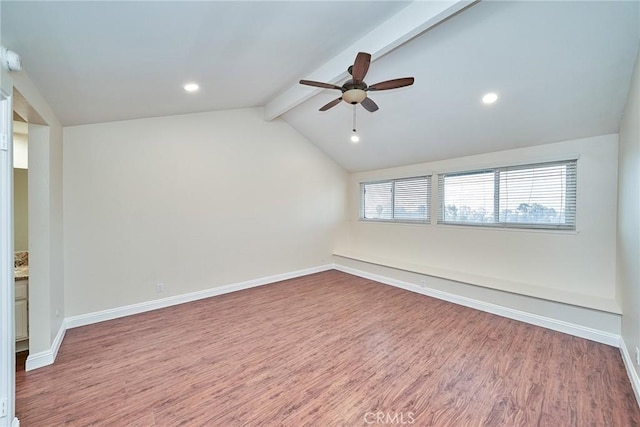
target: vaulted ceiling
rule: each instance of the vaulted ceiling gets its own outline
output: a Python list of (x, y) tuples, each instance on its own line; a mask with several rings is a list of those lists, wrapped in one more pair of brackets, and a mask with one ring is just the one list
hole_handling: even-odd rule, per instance
[[(401, 165), (617, 132), (640, 39), (640, 1), (577, 2), (465, 1), (431, 2), (360, 1), (347, 2), (1, 2), (1, 44), (21, 54), (25, 71), (65, 125), (72, 125), (215, 110), (265, 106), (265, 119), (283, 118), (346, 169), (354, 171)], [(346, 70), (360, 50), (371, 52), (374, 57), (366, 79), (369, 84), (397, 77), (416, 76), (414, 86), (390, 91), (369, 93), (381, 109), (372, 114), (357, 106), (358, 145), (349, 142), (354, 108), (344, 102), (324, 113), (317, 109), (341, 93), (304, 87), (297, 84), (302, 77), (342, 84), (348, 77)], [(482, 94), (492, 91), (499, 95), (498, 102), (489, 106), (481, 103)], [(199, 82), (201, 90), (189, 95), (181, 87), (188, 81)]]

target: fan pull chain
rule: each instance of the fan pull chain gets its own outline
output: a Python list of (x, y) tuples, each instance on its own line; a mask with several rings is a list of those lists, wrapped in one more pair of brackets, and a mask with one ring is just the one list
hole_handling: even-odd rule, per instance
[(357, 143), (361, 140), (360, 139), (356, 132), (356, 104), (354, 104), (353, 107), (354, 107), (353, 112), (353, 132), (350, 139), (352, 143)]
[(354, 104), (353, 107), (353, 131), (355, 134), (356, 130), (356, 104)]

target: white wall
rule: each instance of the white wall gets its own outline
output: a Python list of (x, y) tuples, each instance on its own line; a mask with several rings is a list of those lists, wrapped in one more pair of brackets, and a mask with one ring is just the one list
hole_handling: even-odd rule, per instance
[(13, 188), (14, 192), (13, 196), (14, 206), (14, 251), (28, 251), (28, 170), (15, 168), (13, 170)]
[[(22, 127), (23, 127), (21, 122), (14, 122), (13, 145), (13, 152), (14, 168), (24, 169), (28, 169), (28, 135), (25, 133), (20, 133), (15, 131), (16, 125)], [(25, 123), (24, 128), (28, 127)]]
[(14, 251), (24, 251), (28, 250), (28, 182), (27, 176), (28, 172), (28, 135), (26, 135), (27, 123), (13, 121), (13, 154), (14, 176)]
[[(264, 122), (262, 109), (244, 109), (70, 127), (64, 129), (64, 166), (65, 304), (67, 317), (185, 293), (330, 263), (334, 237), (345, 216), (346, 173), (307, 140), (283, 121)], [(165, 283), (165, 293), (155, 293), (155, 284)]]
[[(616, 234), (617, 135), (603, 136), (422, 164), (353, 174), (349, 186), (349, 235), (336, 246), (336, 253), (350, 257), (407, 270), (523, 295), (620, 314), (615, 285)], [(577, 232), (529, 231), (435, 225), (437, 218), (437, 181), (433, 180), (432, 225), (410, 225), (359, 221), (359, 182), (380, 179), (413, 176), (425, 174), (512, 164), (534, 163), (539, 161), (565, 159), (578, 155)], [(500, 297), (503, 304), (509, 306), (509, 302)]]
[[(618, 218), (617, 240), (618, 248), (617, 278), (620, 292), (623, 310), (622, 329), (622, 337), (627, 348), (631, 354), (631, 360), (635, 359), (634, 353), (636, 347), (640, 347), (640, 53), (639, 53), (632, 79), (632, 83), (620, 128), (619, 137), (619, 147)], [(632, 362), (638, 374), (640, 369), (636, 364)], [(640, 394), (640, 389), (635, 391)]]

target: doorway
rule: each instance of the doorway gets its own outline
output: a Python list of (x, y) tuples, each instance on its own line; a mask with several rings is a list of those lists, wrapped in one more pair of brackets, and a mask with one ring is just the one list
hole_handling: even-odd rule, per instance
[(0, 426), (11, 425), (19, 421), (15, 418), (15, 305), (13, 215), (13, 167), (12, 120), (14, 111), (28, 123), (29, 161), (28, 175), (29, 195), (28, 231), (29, 273), (28, 313), (29, 319), (29, 356), (26, 362), (26, 370), (33, 369), (53, 363), (64, 336), (64, 275), (62, 207), (62, 126), (30, 80), (20, 73), (7, 76), (3, 70), (0, 91), (0, 135), (7, 143), (0, 146)]

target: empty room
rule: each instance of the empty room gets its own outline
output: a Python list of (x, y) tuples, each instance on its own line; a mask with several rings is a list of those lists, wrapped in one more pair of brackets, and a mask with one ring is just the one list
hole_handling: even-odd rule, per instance
[(34, 1), (2, 1), (0, 7), (0, 427), (151, 426), (640, 426), (640, 1)]

